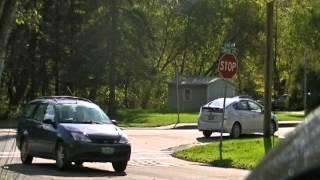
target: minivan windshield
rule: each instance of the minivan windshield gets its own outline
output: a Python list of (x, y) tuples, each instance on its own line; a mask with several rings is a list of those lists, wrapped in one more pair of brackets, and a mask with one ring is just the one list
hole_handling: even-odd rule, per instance
[(108, 123), (106, 124), (111, 124), (111, 122), (107, 115), (97, 106), (92, 104), (58, 104), (57, 107), (56, 105), (57, 109), (58, 119), (59, 123), (80, 123), (99, 124), (103, 124)]

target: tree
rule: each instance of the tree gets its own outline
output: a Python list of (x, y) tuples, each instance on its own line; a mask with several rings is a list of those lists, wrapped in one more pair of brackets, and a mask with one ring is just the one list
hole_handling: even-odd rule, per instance
[(8, 40), (10, 36), (10, 34), (14, 25), (15, 16), (17, 4), (17, 1), (15, 0), (2, 0), (0, 3), (0, 82), (1, 84), (2, 74), (2, 73), (4, 69), (4, 64), (6, 55), (6, 51)]

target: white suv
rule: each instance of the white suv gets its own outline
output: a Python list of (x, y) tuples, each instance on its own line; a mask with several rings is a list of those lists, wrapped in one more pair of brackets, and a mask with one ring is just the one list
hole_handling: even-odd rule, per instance
[[(225, 111), (225, 116), (224, 121), (223, 132), (229, 133), (234, 138), (238, 138), (242, 134), (263, 133), (264, 109), (262, 105), (251, 99), (238, 97), (232, 98), (226, 98)], [(204, 137), (210, 137), (213, 132), (220, 132), (221, 127), (221, 123), (223, 111), (223, 98), (219, 98), (208, 103), (200, 108), (200, 114), (198, 122), (198, 129), (203, 132)], [(277, 117), (272, 112), (271, 116), (272, 120), (270, 126), (272, 135), (278, 129), (278, 124)]]

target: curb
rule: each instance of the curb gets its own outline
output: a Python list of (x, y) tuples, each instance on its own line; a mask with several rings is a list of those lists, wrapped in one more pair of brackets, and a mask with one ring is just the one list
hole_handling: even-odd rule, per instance
[[(158, 128), (161, 129), (197, 129), (197, 124), (178, 124), (175, 128), (174, 125), (167, 126), (161, 127)], [(279, 127), (283, 128), (284, 127), (295, 127), (301, 123), (302, 122), (304, 121), (279, 121), (281, 122), (277, 122), (279, 123)]]

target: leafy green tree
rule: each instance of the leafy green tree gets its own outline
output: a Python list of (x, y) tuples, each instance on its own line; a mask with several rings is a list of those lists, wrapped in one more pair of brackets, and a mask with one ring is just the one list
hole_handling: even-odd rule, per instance
[(0, 3), (0, 83), (2, 78), (2, 73), (4, 69), (4, 64), (6, 55), (6, 51), (8, 40), (14, 24), (15, 15), (16, 13), (17, 1), (15, 0), (2, 0)]

